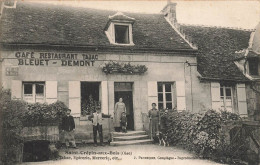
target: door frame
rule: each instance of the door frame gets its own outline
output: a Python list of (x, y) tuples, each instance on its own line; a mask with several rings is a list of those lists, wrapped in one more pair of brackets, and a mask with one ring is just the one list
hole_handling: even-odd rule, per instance
[[(133, 121), (132, 126), (133, 124), (132, 128), (133, 126), (132, 130), (135, 130), (135, 116), (134, 101), (134, 82), (128, 81), (114, 81), (114, 105), (118, 100), (116, 100), (116, 95), (115, 93), (118, 92), (131, 92), (132, 103), (131, 101), (132, 107), (131, 105), (132, 109), (132, 119)], [(116, 91), (115, 84), (117, 83), (130, 83), (131, 85), (131, 90)]]

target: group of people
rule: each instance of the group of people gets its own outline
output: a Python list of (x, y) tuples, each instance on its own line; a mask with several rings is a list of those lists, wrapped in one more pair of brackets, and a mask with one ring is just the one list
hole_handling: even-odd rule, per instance
[[(75, 128), (75, 124), (73, 116), (70, 115), (71, 111), (72, 110), (68, 109), (66, 115), (62, 119), (61, 129), (63, 133), (65, 142), (67, 148), (69, 147), (71, 142), (73, 148), (77, 148), (76, 145), (74, 135)], [(122, 131), (122, 132), (126, 133), (127, 131), (127, 124), (126, 107), (124, 103), (122, 97), (118, 100), (120, 101), (115, 104), (114, 119), (114, 123), (115, 131), (118, 132)], [(110, 115), (106, 115), (103, 113), (101, 113), (101, 108), (97, 107), (95, 112), (87, 118), (92, 121), (93, 126), (93, 130), (94, 146), (97, 146), (97, 133), (99, 133), (100, 142), (101, 146), (104, 146), (103, 139), (102, 122), (103, 118), (109, 118), (112, 116)], [(156, 104), (152, 102), (152, 108), (148, 113), (149, 119), (150, 117), (150, 122), (151, 136), (155, 139), (157, 134), (159, 130), (160, 118), (160, 114), (158, 110), (156, 108)]]
[[(72, 148), (77, 148), (75, 141), (74, 134), (75, 128), (75, 124), (73, 116), (70, 115), (71, 111), (70, 109), (67, 109), (66, 116), (63, 117), (62, 120), (61, 128), (67, 149), (70, 146), (70, 142)], [(88, 116), (88, 120), (91, 120), (93, 125), (93, 130), (94, 146), (97, 146), (97, 133), (99, 133), (100, 143), (101, 146), (104, 146), (103, 139), (103, 135), (102, 122), (103, 118), (110, 118), (111, 116), (112, 115), (107, 115), (103, 113), (101, 113), (101, 108), (97, 107), (95, 112), (92, 115)], [(121, 131), (125, 133), (127, 132), (126, 129), (127, 125), (126, 108), (126, 107), (121, 97), (117, 103), (116, 102), (114, 115), (115, 117), (115, 121), (114, 123), (116, 131)]]
[(119, 98), (119, 101), (115, 104), (114, 117), (114, 127), (116, 132), (120, 132), (121, 131), (125, 133), (127, 132), (127, 116), (126, 107), (124, 103), (122, 98)]

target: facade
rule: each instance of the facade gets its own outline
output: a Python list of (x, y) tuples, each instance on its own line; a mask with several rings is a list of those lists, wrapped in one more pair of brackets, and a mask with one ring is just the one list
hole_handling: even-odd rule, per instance
[[(162, 14), (153, 15), (141, 14), (127, 14), (89, 9), (81, 9), (61, 8), (50, 6), (38, 6), (32, 3), (17, 3), (16, 9), (4, 9), (2, 20), (1, 48), (2, 64), (2, 83), (4, 88), (11, 89), (13, 99), (20, 99), (29, 102), (42, 102), (52, 103), (58, 100), (63, 102), (70, 108), (77, 124), (79, 129), (81, 125), (92, 125), (82, 114), (82, 104), (91, 94), (96, 101), (100, 101), (103, 113), (113, 115), (115, 104), (119, 97), (123, 98), (130, 116), (129, 129), (138, 130), (143, 130), (142, 113), (147, 113), (154, 101), (160, 108), (164, 108), (181, 110), (192, 109), (190, 85), (191, 80), (196, 78), (196, 67), (190, 69), (186, 62), (196, 64), (196, 56), (197, 50), (176, 31), (171, 27)], [(144, 65), (148, 68), (147, 72), (140, 74), (124, 74), (120, 73), (106, 74), (102, 69), (104, 65), (111, 61), (117, 62), (121, 64)], [(20, 20), (12, 20), (18, 16)], [(46, 9), (52, 11), (47, 13)], [(163, 33), (159, 33), (162, 29)]]
[(251, 119), (258, 120), (259, 120), (260, 113), (259, 109), (260, 105), (259, 96), (260, 92), (259, 75), (259, 69), (260, 41), (260, 22), (256, 27), (256, 29), (252, 32), (250, 37), (249, 42), (248, 48), (241, 50), (237, 52), (237, 58), (235, 61), (236, 65), (240, 68), (240, 70), (251, 82), (249, 86), (248, 85), (247, 96), (249, 98), (248, 103), (251, 115)]
[[(250, 81), (239, 69), (234, 60), (237, 56), (234, 52), (248, 47), (248, 41), (251, 32), (238, 30), (189, 26), (178, 24), (176, 18), (176, 4), (170, 3), (163, 9), (161, 14), (142, 14), (124, 13), (91, 9), (63, 7), (44, 5), (40, 7), (33, 3), (21, 2), (16, 4), (15, 8), (4, 8), (1, 20), (1, 49), (2, 87), (12, 90), (12, 98), (32, 102), (52, 103), (58, 100), (64, 102), (71, 110), (76, 122), (76, 129), (78, 138), (86, 139), (90, 136), (91, 124), (84, 115), (83, 111), (90, 95), (97, 101), (101, 103), (103, 113), (113, 115), (115, 104), (121, 96), (126, 105), (129, 122), (128, 130), (144, 130), (143, 116), (148, 112), (153, 102), (157, 103), (159, 109), (175, 109), (182, 111), (200, 112), (209, 109), (224, 109), (244, 116), (248, 116), (249, 98), (245, 89), (251, 90)], [(111, 61), (123, 65), (128, 64), (136, 66), (144, 65), (149, 69), (142, 74), (132, 73), (105, 73), (103, 67)], [(109, 123), (105, 125), (105, 132), (110, 128)], [(217, 37), (219, 33), (230, 38)], [(216, 36), (212, 38), (213, 30)], [(189, 39), (193, 37), (193, 42)]]

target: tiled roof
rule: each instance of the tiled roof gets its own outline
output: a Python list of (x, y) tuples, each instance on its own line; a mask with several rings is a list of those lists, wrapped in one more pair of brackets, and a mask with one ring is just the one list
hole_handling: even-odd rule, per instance
[(230, 80), (237, 80), (244, 81), (248, 80), (243, 74), (237, 67), (234, 63), (234, 61), (237, 57), (235, 52), (240, 50), (247, 49), (251, 31), (231, 29), (226, 28), (214, 27), (208, 27), (185, 25), (180, 25), (186, 35), (190, 36), (194, 43), (198, 44), (198, 53), (197, 57), (198, 69), (199, 72), (203, 77), (211, 79)]
[[(18, 2), (16, 9), (4, 9), (3, 16), (1, 22), (0, 42), (7, 44), (46, 44), (48, 45), (91, 46), (116, 47), (111, 45), (104, 32), (104, 29), (110, 16), (114, 15), (116, 11), (109, 11), (85, 8), (65, 7), (51, 5), (30, 3), (28, 2)], [(193, 50), (172, 28), (164, 18), (163, 14), (150, 14), (124, 13), (125, 15), (135, 19), (135, 23), (133, 25), (133, 38), (134, 46), (128, 46), (132, 50), (144, 48), (150, 49), (169, 50)]]

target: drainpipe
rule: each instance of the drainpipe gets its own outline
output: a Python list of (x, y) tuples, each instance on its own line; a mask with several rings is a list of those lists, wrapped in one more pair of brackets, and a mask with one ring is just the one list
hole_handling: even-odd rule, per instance
[[(184, 64), (184, 70), (185, 68), (185, 64), (188, 64), (186, 65), (190, 67), (189, 74), (190, 79), (190, 83), (191, 91), (190, 89), (191, 95), (191, 103), (192, 105), (191, 108), (192, 113), (194, 108), (193, 105), (194, 107), (193, 99), (194, 101), (193, 96), (193, 82), (192, 84), (193, 81), (191, 71), (192, 73), (191, 67), (193, 66), (197, 66), (197, 64), (195, 63), (190, 63), (187, 59), (186, 62)], [(185, 70), (184, 71), (185, 73)]]

